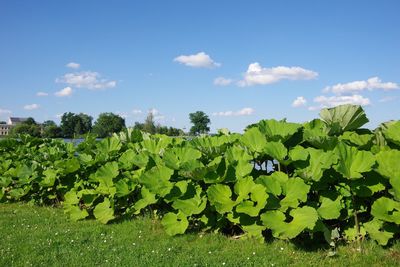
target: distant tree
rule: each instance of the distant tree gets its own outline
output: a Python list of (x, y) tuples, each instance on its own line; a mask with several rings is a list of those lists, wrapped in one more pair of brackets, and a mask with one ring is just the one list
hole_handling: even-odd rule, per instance
[(24, 121), (23, 122), (24, 124), (31, 125), (37, 125), (36, 121), (33, 119), (35, 118), (29, 117)]
[(137, 130), (143, 131), (144, 127), (144, 123), (136, 122), (135, 123), (133, 127), (136, 131)]
[(189, 116), (190, 120), (193, 125), (190, 130), (190, 132), (192, 135), (196, 135), (204, 133), (208, 133), (210, 130), (211, 129), (207, 126), (211, 123), (209, 117), (202, 111), (197, 111), (193, 113), (190, 113)]
[(41, 127), (35, 123), (33, 125), (31, 119), (27, 124), (26, 121), (18, 124), (14, 126), (11, 130), (11, 135), (24, 134), (28, 134), (35, 137), (40, 137), (41, 135)]
[(98, 118), (94, 124), (93, 128), (93, 132), (97, 134), (100, 137), (104, 137), (109, 136), (113, 133), (122, 131), (125, 127), (125, 121), (121, 116), (111, 113), (101, 113)]
[(60, 126), (62, 131), (62, 135), (67, 138), (71, 138), (74, 137), (75, 133), (75, 126), (78, 122), (79, 119), (78, 118), (74, 113), (70, 112), (67, 112), (63, 114), (61, 118), (61, 122)]
[(43, 122), (42, 125), (44, 128), (51, 126), (57, 126), (55, 122), (52, 120), (47, 120)]
[(7, 124), (7, 122), (5, 121), (0, 121), (0, 124)]
[(80, 123), (81, 127), (80, 125), (81, 131), (80, 130), (79, 134), (84, 134), (90, 132), (92, 129), (92, 122), (93, 118), (92, 117), (88, 115), (83, 113), (79, 113), (78, 116), (80, 119), (79, 123)]
[(82, 113), (76, 114), (69, 112), (63, 114), (61, 118), (61, 122), (60, 126), (62, 130), (62, 135), (67, 138), (71, 138), (75, 136), (84, 134), (90, 132), (92, 129), (92, 117), (86, 114)]
[(60, 127), (56, 125), (51, 125), (43, 128), (42, 137), (51, 138), (58, 138), (62, 137), (62, 131), (61, 127)]
[(154, 120), (154, 114), (151, 112), (149, 112), (145, 120), (143, 127), (143, 131), (153, 134), (157, 133), (156, 132), (156, 128)]

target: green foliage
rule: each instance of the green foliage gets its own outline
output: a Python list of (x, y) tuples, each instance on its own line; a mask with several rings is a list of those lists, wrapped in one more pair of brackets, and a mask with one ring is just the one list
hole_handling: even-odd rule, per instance
[(60, 127), (62, 132), (63, 137), (68, 138), (73, 138), (73, 137), (87, 133), (92, 130), (92, 117), (86, 114), (82, 113), (76, 114), (71, 112), (67, 112), (62, 115)]
[(110, 136), (114, 133), (122, 131), (125, 127), (125, 118), (124, 120), (121, 116), (111, 113), (101, 113), (98, 118), (94, 124), (93, 128), (93, 132), (99, 136), (100, 137), (105, 137)]
[(211, 130), (210, 129), (208, 126), (210, 124), (210, 120), (208, 116), (202, 111), (197, 111), (193, 113), (188, 114), (190, 115), (189, 116), (190, 121), (193, 125), (190, 130), (191, 135), (195, 135), (207, 133)]
[[(323, 120), (317, 119), (303, 124), (289, 123), (285, 121), (265, 120), (248, 128), (243, 135), (222, 131), (216, 136), (195, 137), (189, 140), (161, 135), (152, 135), (130, 128), (99, 141), (90, 135), (78, 146), (58, 140), (42, 139), (22, 135), (17, 139), (10, 139), (0, 142), (0, 202), (25, 201), (41, 204), (63, 203), (64, 211), (74, 221), (92, 217), (105, 224), (115, 219), (133, 216), (149, 212), (163, 218), (161, 223), (169, 235), (182, 234), (189, 230), (239, 232), (245, 236), (263, 240), (263, 235), (271, 234), (280, 239), (306, 238), (322, 235), (331, 243), (331, 232), (336, 233), (336, 237), (349, 241), (358, 240), (367, 236), (383, 245), (395, 240), (400, 232), (400, 152), (398, 144), (398, 122), (388, 122), (375, 131), (359, 129), (367, 120), (361, 107), (343, 106), (321, 112)], [(112, 125), (110, 113), (101, 116), (107, 124)], [(100, 126), (99, 118), (95, 128)]]

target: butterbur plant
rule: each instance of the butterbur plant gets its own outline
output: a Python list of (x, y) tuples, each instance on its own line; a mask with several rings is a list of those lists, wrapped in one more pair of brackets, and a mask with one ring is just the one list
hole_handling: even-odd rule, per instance
[(59, 140), (40, 139), (27, 136), (0, 141), (0, 202), (29, 201), (40, 204), (61, 205), (71, 220), (93, 218), (105, 224), (122, 217), (132, 217), (147, 213), (160, 217), (162, 225), (168, 235), (176, 235), (191, 231), (218, 231), (246, 238), (254, 238), (263, 243), (266, 236), (287, 240), (319, 236), (334, 248), (339, 240), (350, 242), (371, 238), (383, 246), (399, 238), (400, 226), (400, 121), (385, 122), (373, 131), (362, 127), (369, 122), (361, 106), (344, 105), (322, 110), (319, 118), (302, 124), (270, 119), (249, 126), (243, 135), (222, 131), (217, 136), (203, 136), (192, 138), (174, 138), (163, 135), (151, 135), (129, 130), (100, 141), (89, 135), (78, 147)]

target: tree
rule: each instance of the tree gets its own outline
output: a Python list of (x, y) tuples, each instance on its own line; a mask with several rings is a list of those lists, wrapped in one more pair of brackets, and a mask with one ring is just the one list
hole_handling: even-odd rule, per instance
[(155, 125), (153, 112), (149, 112), (144, 123), (143, 127), (143, 131), (153, 134), (157, 133), (156, 132), (156, 127)]
[(44, 128), (51, 126), (56, 126), (56, 123), (52, 120), (47, 120), (43, 122), (42, 125)]
[(211, 123), (209, 117), (202, 111), (197, 111), (193, 113), (190, 113), (189, 116), (190, 120), (193, 125), (190, 130), (190, 133), (194, 135), (196, 135), (204, 133), (208, 133), (210, 130), (211, 129), (207, 126)]
[(43, 128), (43, 130), (42, 137), (49, 138), (58, 138), (62, 137), (62, 131), (61, 127), (60, 127), (56, 125), (51, 125)]
[(122, 131), (125, 127), (125, 120), (121, 117), (118, 115), (111, 113), (101, 113), (98, 118), (94, 124), (93, 128), (93, 132), (97, 134), (98, 136), (102, 138), (108, 136), (109, 136), (113, 133)]
[(81, 135), (90, 132), (92, 129), (92, 117), (86, 114), (82, 113), (76, 114), (69, 112), (68, 113), (64, 113), (61, 118), (61, 124), (60, 126), (62, 130), (62, 134), (64, 137), (71, 138), (77, 135)]
[(32, 120), (27, 121), (20, 123), (13, 127), (11, 131), (11, 135), (23, 134), (27, 134), (36, 137), (40, 137), (41, 135), (41, 129), (39, 125), (37, 125), (35, 121), (31, 118)]
[(3, 125), (8, 123), (5, 121), (0, 121), (0, 124), (4, 124)]

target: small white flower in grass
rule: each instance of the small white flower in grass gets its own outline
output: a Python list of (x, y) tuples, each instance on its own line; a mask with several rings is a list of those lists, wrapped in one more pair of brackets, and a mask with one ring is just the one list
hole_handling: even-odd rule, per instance
[(271, 266), (275, 266), (275, 264), (273, 263), (271, 263)]
[(284, 249), (285, 248), (281, 247), (280, 250), (283, 251)]
[(211, 251), (207, 252), (210, 254), (211, 254)]
[(227, 263), (223, 262), (222, 265), (225, 265)]
[(104, 240), (104, 243), (108, 242), (106, 241), (108, 240)]
[(247, 260), (251, 259), (249, 258), (251, 257), (247, 257)]
[(171, 251), (171, 248), (168, 248), (168, 251)]
[(141, 235), (139, 235), (138, 238), (141, 238)]
[(135, 242), (131, 244), (134, 246), (137, 244)]
[(152, 253), (154, 253), (154, 250), (152, 250)]
[(255, 255), (257, 253), (254, 252), (251, 254)]

